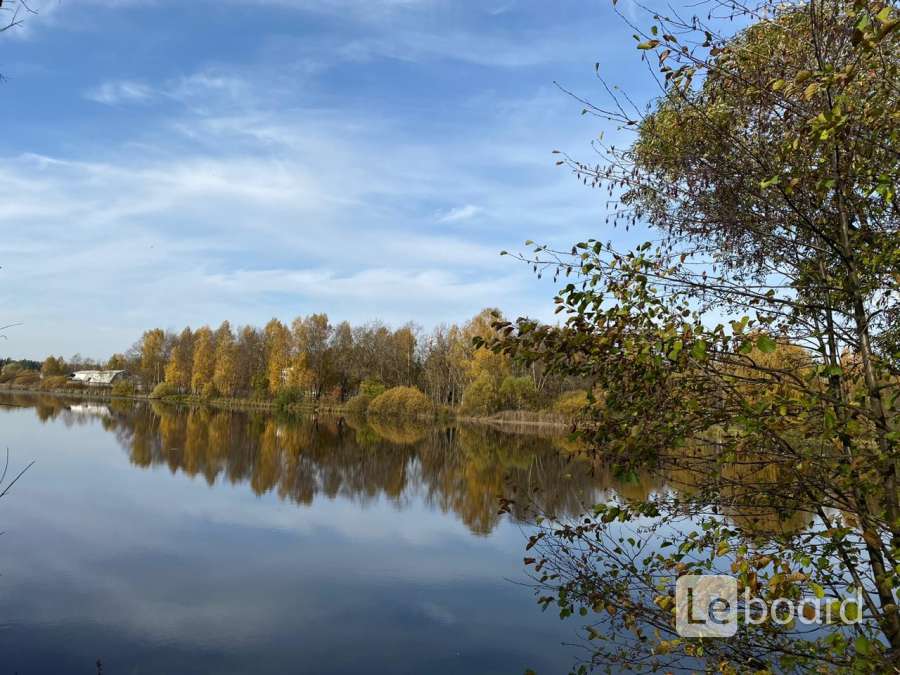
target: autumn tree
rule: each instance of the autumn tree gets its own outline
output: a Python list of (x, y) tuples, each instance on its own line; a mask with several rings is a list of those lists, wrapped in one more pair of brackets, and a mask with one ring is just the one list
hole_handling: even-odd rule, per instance
[(313, 395), (317, 400), (328, 385), (333, 374), (332, 369), (333, 365), (330, 344), (333, 329), (325, 313), (296, 318), (291, 326), (294, 339), (296, 378), (306, 378), (308, 372), (309, 384), (312, 390)]
[(61, 357), (48, 356), (44, 361), (41, 367), (41, 375), (44, 377), (63, 375), (67, 373), (66, 361)]
[(498, 309), (489, 308), (482, 311), (466, 324), (463, 330), (463, 335), (468, 348), (459, 357), (463, 358), (467, 381), (467, 385), (462, 398), (462, 408), (471, 414), (485, 415), (496, 411), (503, 405), (500, 391), (503, 381), (511, 372), (510, 360), (505, 353), (492, 351), (482, 346), (471, 347), (472, 340), (487, 341), (494, 337), (495, 333), (492, 323), (503, 318)]
[(422, 380), (423, 388), (435, 403), (454, 406), (460, 402), (466, 379), (466, 369), (464, 361), (460, 356), (466, 349), (465, 339), (457, 326), (438, 325), (426, 339), (425, 346), (425, 353), (422, 364)]
[(265, 340), (262, 332), (250, 326), (243, 326), (239, 332), (235, 354), (237, 375), (236, 380), (236, 390), (243, 392), (252, 392), (256, 395), (264, 395), (268, 389), (268, 379)]
[(111, 370), (124, 370), (128, 368), (128, 362), (124, 354), (116, 353), (109, 358), (106, 364), (106, 369)]
[(201, 394), (205, 386), (212, 383), (216, 361), (215, 343), (213, 334), (209, 327), (205, 326), (194, 332), (194, 343), (191, 385), (192, 391), (196, 394)]
[(355, 386), (359, 383), (355, 367), (355, 349), (352, 325), (345, 321), (336, 326), (331, 339), (331, 350), (334, 375), (339, 392), (339, 397), (342, 402), (347, 399)]
[(270, 394), (276, 394), (282, 387), (286, 379), (286, 375), (291, 364), (291, 334), (289, 329), (278, 320), (273, 318), (264, 328), (266, 354), (268, 390)]
[(227, 319), (220, 326), (216, 331), (214, 336), (215, 346), (215, 362), (213, 376), (213, 382), (218, 392), (224, 396), (232, 396), (236, 392), (238, 375), (237, 354), (234, 335)]
[(379, 321), (373, 321), (357, 328), (354, 335), (355, 355), (355, 366), (360, 379), (368, 377), (392, 385), (397, 383), (390, 381), (388, 374), (389, 369), (387, 365), (392, 332), (389, 328)]
[(140, 366), (142, 379), (147, 383), (156, 384), (162, 380), (167, 359), (166, 348), (166, 335), (162, 329), (152, 329), (144, 333), (140, 342)]
[(186, 391), (191, 388), (193, 360), (193, 350), (194, 336), (190, 328), (185, 328), (182, 332), (174, 341), (165, 370), (165, 381), (175, 387), (180, 391)]
[(394, 383), (409, 386), (414, 385), (418, 372), (417, 349), (417, 328), (413, 323), (408, 323), (395, 331), (391, 337), (390, 364), (391, 372), (388, 378)]
[[(896, 356), (900, 253), (900, 227), (895, 190), (900, 174), (900, 131), (896, 83), (900, 80), (900, 18), (892, 4), (830, 0), (779, 4), (716, 3), (706, 17), (662, 13), (649, 16), (647, 30), (637, 27), (638, 48), (657, 73), (661, 94), (645, 114), (608, 85), (609, 105), (583, 101), (585, 112), (638, 134), (630, 145), (596, 142), (596, 161), (560, 160), (585, 182), (615, 198), (613, 225), (652, 227), (652, 240), (629, 251), (600, 238), (580, 242), (569, 251), (540, 246), (526, 258), (539, 271), (570, 278), (556, 300), (567, 322), (557, 329), (524, 319), (493, 326), (505, 336), (490, 342), (496, 350), (593, 383), (580, 429), (582, 439), (625, 476), (649, 465), (679, 477), (680, 490), (644, 499), (602, 503), (577, 523), (550, 523), (531, 543), (539, 584), (564, 615), (590, 615), (591, 666), (673, 669), (699, 663), (725, 672), (833, 669), (891, 673), (900, 657), (898, 464), (900, 379)], [(796, 625), (741, 625), (741, 640), (700, 641), (678, 637), (673, 628), (673, 583), (678, 574), (726, 571), (768, 603), (802, 594), (831, 600), (861, 590), (860, 623), (804, 635)], [(806, 526), (796, 531), (764, 532), (758, 512), (797, 514)], [(694, 518), (691, 532), (671, 528), (687, 514)], [(716, 20), (723, 11), (745, 27)]]

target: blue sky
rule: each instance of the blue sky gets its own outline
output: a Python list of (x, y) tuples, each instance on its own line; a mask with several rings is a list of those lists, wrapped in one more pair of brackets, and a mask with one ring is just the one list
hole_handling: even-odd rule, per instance
[(599, 95), (593, 63), (639, 98), (652, 92), (630, 33), (607, 2), (496, 0), (256, 0), (183, 3), (154, 0), (31, 0), (40, 13), (0, 38), (1, 108), (0, 169), (5, 195), (0, 207), (0, 318), (25, 324), (9, 330), (1, 351), (14, 358), (79, 353), (101, 358), (125, 349), (148, 327), (177, 328), (222, 322), (262, 324), (274, 315), (284, 320), (315, 311), (355, 322), (378, 318), (396, 326), (412, 319), (427, 329), (440, 322), (463, 321), (485, 306), (499, 306), (508, 314), (551, 318), (553, 284), (535, 279), (527, 267), (497, 254), (530, 239), (566, 246), (588, 236), (604, 237), (605, 193), (590, 190), (554, 164), (553, 148), (590, 158), (590, 141), (603, 127), (552, 85), (554, 80), (586, 96)]

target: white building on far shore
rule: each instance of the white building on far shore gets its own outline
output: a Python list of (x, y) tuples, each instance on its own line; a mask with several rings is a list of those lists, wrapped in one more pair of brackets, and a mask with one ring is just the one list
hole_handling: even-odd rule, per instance
[(111, 386), (117, 382), (126, 380), (130, 378), (129, 372), (122, 370), (85, 370), (71, 373), (70, 378), (73, 382), (79, 382), (89, 386)]

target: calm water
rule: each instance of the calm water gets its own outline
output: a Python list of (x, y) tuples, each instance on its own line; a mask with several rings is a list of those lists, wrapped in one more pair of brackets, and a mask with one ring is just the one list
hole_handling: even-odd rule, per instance
[(102, 658), (104, 673), (520, 673), (530, 667), (541, 673), (567, 672), (576, 654), (560, 643), (571, 639), (575, 626), (536, 606), (522, 563), (528, 525), (514, 507), (511, 514), (498, 515), (498, 495), (514, 498), (537, 487), (543, 504), (558, 513), (574, 513), (598, 496), (598, 482), (584, 462), (571, 460), (564, 441), (471, 428), (387, 427), (323, 420), (285, 421), (266, 415), (125, 404), (110, 406), (10, 396), (1, 398), (2, 446), (10, 447), (11, 471), (34, 459), (36, 464), (0, 503), (0, 603), (0, 673), (95, 673), (95, 660)]

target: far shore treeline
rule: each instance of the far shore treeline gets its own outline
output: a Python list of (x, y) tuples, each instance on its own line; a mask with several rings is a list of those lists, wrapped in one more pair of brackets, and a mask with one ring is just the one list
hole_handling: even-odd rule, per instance
[(374, 411), (385, 414), (429, 414), (448, 410), (479, 417), (507, 410), (528, 411), (546, 410), (569, 417), (586, 402), (585, 386), (576, 379), (549, 375), (540, 365), (522, 366), (507, 356), (473, 345), (473, 338), (489, 338), (500, 312), (487, 308), (463, 325), (440, 325), (427, 333), (411, 322), (395, 330), (378, 321), (354, 326), (346, 321), (333, 325), (325, 313), (296, 318), (290, 325), (274, 318), (263, 327), (245, 326), (234, 329), (227, 320), (215, 329), (205, 326), (176, 333), (157, 328), (148, 330), (128, 351), (112, 355), (105, 363), (74, 357), (49, 356), (42, 362), (4, 360), (0, 372), (0, 386), (19, 389), (74, 390), (83, 386), (67, 377), (74, 371), (89, 369), (126, 370), (132, 377), (114, 384), (112, 394), (131, 395), (142, 392), (158, 398), (177, 397), (270, 401), (284, 408), (306, 403), (345, 405), (356, 412)]

